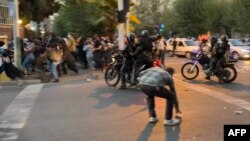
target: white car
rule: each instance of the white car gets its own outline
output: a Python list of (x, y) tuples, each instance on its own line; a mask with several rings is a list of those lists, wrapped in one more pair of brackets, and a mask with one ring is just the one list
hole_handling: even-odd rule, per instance
[[(176, 55), (183, 55), (188, 58), (189, 58), (193, 55), (192, 54), (194, 51), (199, 49), (198, 42), (191, 40), (190, 40), (186, 38), (176, 38), (177, 44), (176, 51)], [(172, 52), (173, 50), (173, 40), (175, 39), (171, 38), (167, 40), (167, 53), (168, 51), (171, 55), (173, 52)]]
[(245, 45), (239, 40), (241, 39), (229, 39), (230, 48), (230, 52), (231, 52), (233, 58), (236, 59), (250, 59), (250, 46)]

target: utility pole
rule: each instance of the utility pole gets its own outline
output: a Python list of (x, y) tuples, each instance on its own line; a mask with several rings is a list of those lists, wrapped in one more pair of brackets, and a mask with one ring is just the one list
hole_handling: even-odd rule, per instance
[(126, 31), (127, 37), (129, 35), (130, 31), (130, 19), (129, 21), (130, 12), (127, 12), (127, 16), (126, 27)]
[(119, 50), (123, 50), (124, 48), (124, 5), (123, 0), (118, 0), (118, 23), (119, 21), (118, 28), (118, 36), (119, 46)]
[(16, 67), (20, 69), (21, 67), (21, 57), (20, 42), (20, 33), (18, 21), (19, 19), (19, 5), (18, 0), (14, 0), (14, 13), (13, 28), (13, 32), (14, 48), (14, 60)]

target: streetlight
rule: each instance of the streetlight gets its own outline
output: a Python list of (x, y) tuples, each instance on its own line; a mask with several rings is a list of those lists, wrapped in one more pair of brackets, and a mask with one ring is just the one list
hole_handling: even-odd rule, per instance
[(21, 25), (23, 21), (20, 19), (18, 21), (19, 26), (20, 25)]

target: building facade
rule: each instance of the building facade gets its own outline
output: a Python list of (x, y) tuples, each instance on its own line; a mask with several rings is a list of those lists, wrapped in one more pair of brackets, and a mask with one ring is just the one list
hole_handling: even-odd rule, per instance
[[(8, 37), (8, 41), (11, 41), (13, 38), (13, 19), (14, 13), (13, 9), (11, 10), (10, 4), (10, 0), (0, 0), (0, 36), (6, 36)], [(23, 37), (24, 35), (24, 30), (21, 26), (20, 28), (20, 36)]]

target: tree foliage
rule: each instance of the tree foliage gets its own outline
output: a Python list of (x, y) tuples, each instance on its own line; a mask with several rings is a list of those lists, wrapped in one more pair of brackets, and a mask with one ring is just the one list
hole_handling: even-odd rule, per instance
[(202, 33), (206, 33), (207, 31), (206, 27), (205, 10), (205, 6), (204, 4), (205, 0), (177, 0), (174, 6), (175, 22), (175, 23), (178, 28), (179, 29), (175, 29), (178, 31), (182, 34), (186, 36), (197, 36)]
[(142, 20), (142, 25), (139, 26), (143, 27), (147, 26), (158, 25), (160, 23), (162, 11), (159, 8), (161, 4), (161, 1), (159, 0), (148, 0), (141, 3), (137, 8), (136, 6), (137, 12), (138, 17)]
[(51, 15), (59, 10), (60, 6), (61, 5), (53, 0), (19, 0), (19, 5), (20, 17), (23, 21), (25, 25), (27, 23), (31, 20), (38, 22), (44, 21), (42, 20), (50, 15)]
[(250, 34), (250, 1), (248, 0), (234, 0), (233, 4), (235, 7), (233, 9), (235, 13), (235, 19), (237, 27), (238, 30), (244, 33), (246, 33)]
[(108, 35), (112, 35), (115, 33), (117, 22), (117, 1), (115, 0), (65, 0), (65, 3), (61, 8), (59, 12), (59, 16), (57, 17), (55, 22), (54, 27), (55, 32), (59, 34), (64, 35), (68, 32), (73, 32), (79, 35), (89, 36), (90, 35), (97, 34)]

